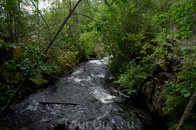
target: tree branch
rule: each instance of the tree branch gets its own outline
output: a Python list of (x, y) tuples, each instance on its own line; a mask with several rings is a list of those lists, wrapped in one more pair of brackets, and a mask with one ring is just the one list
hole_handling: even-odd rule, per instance
[[(111, 32), (117, 34), (121, 34), (116, 32), (115, 32), (109, 29), (94, 19), (86, 15), (78, 13), (74, 13), (73, 15), (81, 15), (90, 19), (94, 21), (99, 24), (99, 25), (103, 27), (107, 30)], [(122, 33), (121, 35), (123, 35)]]
[(70, 13), (72, 8), (71, 7), (71, 0), (69, 0), (70, 8)]
[(12, 43), (17, 39), (20, 37), (28, 37), (34, 35), (35, 33), (27, 35), (19, 35), (12, 40), (12, 41), (9, 42)]
[(41, 104), (59, 104), (72, 105), (86, 105), (84, 104), (72, 103), (59, 102), (38, 102)]
[(81, 1), (82, 0), (78, 0), (77, 2), (71, 11), (65, 19), (60, 27), (54, 36), (51, 40), (49, 44), (48, 44), (43, 52), (44, 53), (40, 56), (39, 61), (41, 60), (48, 50), (58, 35), (63, 28), (65, 24), (66, 24), (68, 20), (71, 16), (72, 15), (73, 15), (74, 10), (75, 10)]
[(98, 10), (96, 9), (92, 6), (90, 4), (88, 0), (86, 0), (86, 1), (90, 7), (94, 9), (94, 10)]
[(45, 23), (48, 29), (50, 36), (50, 42), (51, 40), (51, 34), (50, 29), (45, 19), (35, 4), (32, 0), (30, 0), (38, 12), (41, 16)]

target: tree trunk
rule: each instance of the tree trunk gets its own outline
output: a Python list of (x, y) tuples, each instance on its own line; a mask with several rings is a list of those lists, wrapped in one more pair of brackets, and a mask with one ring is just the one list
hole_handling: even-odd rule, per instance
[[(194, 40), (195, 32), (196, 31), (195, 28), (195, 22), (192, 27), (192, 42)], [(196, 20), (196, 12), (194, 12), (193, 15), (193, 19)]]
[(196, 101), (196, 90), (191, 97), (188, 104), (187, 105), (185, 110), (178, 125), (176, 130), (182, 130), (182, 128), (188, 118), (191, 111)]
[(78, 0), (78, 1), (71, 11), (70, 11), (68, 15), (65, 19), (60, 27), (54, 36), (51, 40), (49, 44), (48, 44), (44, 50), (42, 55), (39, 59), (40, 61), (43, 57), (45, 53), (46, 55), (46, 53), (54, 41), (57, 37), (60, 32), (63, 28), (64, 26), (67, 22), (69, 18), (70, 18), (74, 11), (77, 7), (78, 5), (82, 0)]
[[(40, 56), (39, 61), (40, 61), (42, 60), (44, 55), (46, 54), (48, 50), (51, 46), (54, 41), (60, 32), (71, 16), (74, 11), (82, 0), (78, 0), (74, 7), (73, 8), (65, 19), (60, 27), (52, 39), (49, 43), (45, 48), (45, 50), (44, 50), (42, 55)], [(20, 85), (14, 93), (11, 98), (8, 102), (5, 107), (0, 114), (0, 117), (4, 115), (6, 113), (10, 106), (13, 100), (18, 94), (19, 91), (23, 88), (24, 84), (25, 84), (27, 83), (30, 76), (27, 76)], [(37, 68), (37, 66), (32, 67), (35, 68)]]
[[(164, 23), (164, 27), (166, 30), (166, 38), (167, 36), (167, 20), (165, 19)], [(165, 0), (165, 4), (164, 15), (167, 11), (167, 0)]]
[[(40, 36), (40, 32), (39, 27), (40, 25), (39, 12), (37, 12), (38, 20), (38, 29), (37, 27), (38, 35), (38, 44), (40, 52), (41, 52), (41, 47)], [(37, 3), (37, 10), (39, 10), (39, 0)]]
[(13, 24), (12, 17), (11, 9), (12, 7), (12, 3), (11, 5), (9, 0), (7, 0), (7, 5), (9, 5), (8, 8), (8, 14), (7, 18), (9, 19), (8, 28), (9, 28), (8, 33), (11, 41), (13, 38), (13, 33), (12, 22)]

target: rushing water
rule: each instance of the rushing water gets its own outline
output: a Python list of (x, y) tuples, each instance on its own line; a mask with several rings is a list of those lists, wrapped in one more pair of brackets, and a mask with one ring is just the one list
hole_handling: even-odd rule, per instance
[[(63, 78), (58, 80), (55, 84), (45, 88), (39, 90), (29, 96), (20, 103), (11, 106), (6, 121), (0, 123), (0, 129), (23, 130), (49, 130), (53, 129), (58, 130), (116, 130), (130, 130), (128, 129), (137, 130), (156, 130), (161, 128), (159, 120), (143, 105), (136, 98), (127, 96), (120, 93), (114, 88), (114, 85), (106, 80), (105, 79), (111, 78), (111, 75), (107, 68), (106, 64), (108, 59), (107, 57), (100, 60), (92, 60), (88, 62), (81, 63), (79, 67), (75, 69), (71, 75), (67, 76), (63, 76)], [(57, 102), (76, 103), (82, 105), (49, 104), (41, 104), (38, 102)]]

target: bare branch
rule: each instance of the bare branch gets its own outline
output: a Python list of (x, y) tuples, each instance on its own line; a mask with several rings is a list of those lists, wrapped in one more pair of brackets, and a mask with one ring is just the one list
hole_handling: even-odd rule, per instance
[(59, 104), (72, 105), (86, 105), (84, 104), (72, 103), (59, 102), (38, 102), (41, 104)]
[(41, 13), (35, 4), (32, 0), (30, 0), (38, 12), (41, 16), (45, 23), (48, 29), (50, 36), (50, 42), (51, 40), (51, 34), (50, 29), (46, 21)]
[(34, 32), (33, 34), (25, 35), (19, 35), (16, 37), (11, 41), (9, 42), (12, 43), (17, 39), (20, 37), (29, 37), (35, 34)]
[(71, 0), (69, 0), (70, 8), (70, 13), (72, 9), (71, 6)]
[(88, 0), (86, 0), (87, 4), (92, 8), (95, 10), (98, 10), (96, 9), (90, 4)]
[(86, 17), (94, 21), (99, 24), (99, 25), (103, 27), (107, 30), (111, 32), (117, 34), (121, 34), (116, 32), (115, 32), (109, 29), (103, 25), (99, 22), (92, 18), (86, 15), (78, 13), (74, 13), (73, 15), (81, 15)]
[(59, 33), (60, 33), (64, 26), (72, 15), (73, 15), (73, 13), (79, 4), (82, 0), (78, 0), (77, 2), (71, 11), (64, 20), (63, 22), (54, 36), (50, 41), (50, 43), (48, 44), (43, 52), (44, 53), (40, 56), (39, 61), (41, 61), (41, 60), (48, 50), (53, 43), (54, 41), (57, 37)]

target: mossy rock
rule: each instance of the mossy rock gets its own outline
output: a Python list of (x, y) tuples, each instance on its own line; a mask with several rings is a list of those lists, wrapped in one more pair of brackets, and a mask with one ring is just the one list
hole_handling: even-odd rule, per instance
[(164, 84), (164, 80), (165, 81), (169, 80), (169, 77), (167, 73), (163, 72), (162, 72), (158, 74), (157, 77), (157, 78), (161, 84)]
[(158, 64), (154, 64), (152, 70), (152, 77), (156, 77), (159, 73), (164, 72), (166, 71)]
[(65, 64), (60, 64), (61, 71), (62, 70), (67, 70), (71, 68), (71, 65), (69, 64), (63, 63)]
[(18, 47), (19, 48), (13, 48), (13, 58), (17, 58), (21, 55), (22, 51), (22, 48)]
[(161, 84), (157, 78), (152, 79), (151, 81), (147, 82), (142, 86), (141, 86), (140, 90), (141, 89), (140, 95), (139, 95), (145, 103), (146, 103), (148, 107), (151, 111), (151, 112), (156, 113), (161, 117), (163, 116), (163, 112), (162, 109), (164, 106), (164, 101), (162, 100), (162, 96), (161, 92), (163, 91), (163, 88)]
[(173, 68), (179, 65), (180, 65), (181, 61), (177, 59), (173, 58), (167, 58), (166, 60), (166, 64), (165, 65), (168, 73), (169, 72), (173, 72)]
[(34, 78), (30, 77), (29, 80), (33, 83), (38, 86), (42, 86), (44, 84), (49, 82), (49, 81), (40, 77), (36, 78)]
[(150, 76), (148, 76), (142, 80), (140, 80), (142, 81), (138, 83), (137, 89), (137, 93), (140, 93), (141, 89), (141, 85), (142, 86), (148, 82), (151, 81), (152, 77)]
[(142, 93), (147, 97), (148, 97), (149, 100), (149, 96), (152, 94), (153, 86), (153, 82), (151, 81), (149, 82), (147, 82), (147, 83), (143, 85), (142, 89)]
[(69, 70), (71, 68), (75, 67), (78, 62), (78, 60), (76, 56), (77, 54), (78, 56), (78, 52), (64, 52), (62, 57), (61, 54), (58, 58), (57, 56), (57, 61), (60, 66), (61, 70)]

